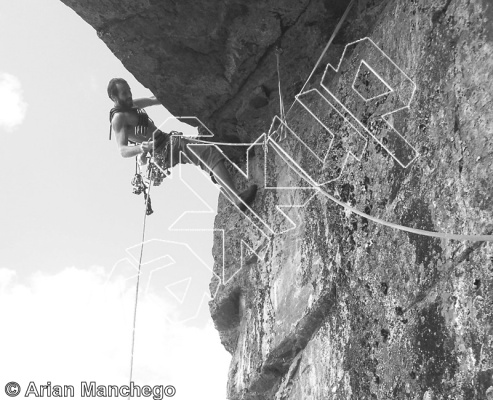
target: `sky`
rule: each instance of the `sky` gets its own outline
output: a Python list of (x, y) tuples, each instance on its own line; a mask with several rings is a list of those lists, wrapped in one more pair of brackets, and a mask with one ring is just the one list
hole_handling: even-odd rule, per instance
[[(81, 381), (93, 381), (105, 385), (125, 385), (129, 381), (136, 280), (145, 209), (143, 197), (133, 194), (130, 182), (134, 173), (134, 160), (121, 158), (114, 141), (108, 141), (108, 111), (113, 106), (106, 93), (107, 82), (114, 77), (122, 77), (130, 83), (134, 98), (152, 96), (151, 92), (138, 83), (97, 36), (94, 29), (58, 0), (17, 0), (2, 3), (0, 10), (0, 136), (4, 144), (0, 149), (1, 168), (0, 218), (0, 317), (3, 321), (0, 333), (0, 397), (9, 381), (19, 382), (22, 392), (31, 380), (37, 385), (75, 385), (77, 398)], [(146, 219), (144, 254), (136, 321), (133, 378), (136, 384), (155, 386), (175, 385), (177, 400), (202, 398), (225, 399), (228, 368), (231, 357), (220, 343), (218, 333), (213, 327), (205, 296), (212, 273), (212, 232), (173, 232), (168, 229), (181, 214), (188, 210), (209, 211), (209, 228), (213, 227), (218, 191), (205, 174), (193, 166), (184, 166), (151, 191), (154, 213)], [(154, 106), (146, 109), (158, 127), (171, 116), (164, 107)], [(183, 126), (169, 125), (169, 121), (163, 130), (175, 129), (188, 132)]]
[[(97, 36), (95, 30), (59, 0), (17, 0), (1, 3), (0, 14), (0, 135), (3, 144), (0, 148), (0, 206), (0, 398), (4, 398), (4, 386), (11, 382), (19, 382), (23, 394), (31, 381), (38, 385), (73, 385), (76, 389), (74, 398), (80, 398), (80, 384), (93, 381), (100, 385), (127, 385), (130, 379), (130, 365), (134, 383), (160, 389), (172, 384), (176, 389), (175, 400), (225, 399), (228, 370), (231, 357), (221, 344), (210, 317), (207, 303), (212, 271), (212, 232), (177, 231), (170, 229), (186, 211), (200, 211), (203, 228), (212, 230), (217, 207), (218, 190), (201, 170), (191, 165), (173, 168), (173, 175), (151, 191), (154, 213), (144, 221), (145, 206), (143, 196), (133, 195), (131, 183), (135, 167), (134, 160), (121, 158), (115, 141), (108, 141), (109, 126), (108, 113), (112, 105), (106, 93), (108, 81), (115, 76), (129, 81), (134, 98), (152, 96), (151, 92), (138, 83)], [(154, 106), (146, 109), (156, 125), (165, 131), (176, 130), (192, 135), (195, 131), (175, 122), (163, 106)], [(144, 246), (138, 296), (136, 304), (137, 271), (143, 240)]]

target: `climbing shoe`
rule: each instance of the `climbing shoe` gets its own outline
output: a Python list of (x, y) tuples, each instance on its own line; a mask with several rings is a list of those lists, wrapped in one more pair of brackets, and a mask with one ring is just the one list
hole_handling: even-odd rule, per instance
[(253, 184), (246, 190), (239, 194), (239, 196), (242, 201), (243, 202), (237, 201), (237, 203), (236, 204), (243, 213), (249, 205), (249, 207), (250, 207), (254, 200), (256, 195), (257, 189), (258, 188), (256, 184)]

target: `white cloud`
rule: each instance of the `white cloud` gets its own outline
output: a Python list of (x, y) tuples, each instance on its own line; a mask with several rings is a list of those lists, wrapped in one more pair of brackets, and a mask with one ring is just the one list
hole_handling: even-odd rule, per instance
[(5, 268), (0, 268), (0, 293), (6, 289), (8, 285), (12, 282), (16, 275), (16, 272), (12, 270)]
[[(23, 391), (31, 380), (38, 385), (73, 385), (75, 389), (75, 398), (80, 398), (80, 381), (94, 381), (103, 385), (128, 385), (130, 361), (135, 288), (122, 290), (121, 282), (106, 282), (103, 268), (94, 268), (87, 270), (68, 268), (54, 275), (34, 274), (24, 283), (18, 282), (12, 270), (0, 269), (0, 319), (2, 326), (0, 333), (0, 377), (6, 381), (0, 381), (0, 390), (8, 381), (18, 381)], [(203, 398), (225, 399), (227, 371), (230, 358), (220, 343), (217, 331), (210, 324), (203, 329), (168, 323), (162, 309), (144, 297), (139, 299), (136, 333), (133, 380), (137, 385), (174, 385), (177, 392), (173, 399), (184, 400)]]
[(14, 128), (22, 123), (25, 117), (27, 110), (27, 103), (23, 100), (23, 96), (21, 84), (18, 78), (8, 73), (0, 73), (0, 128), (4, 128), (7, 132), (11, 132)]

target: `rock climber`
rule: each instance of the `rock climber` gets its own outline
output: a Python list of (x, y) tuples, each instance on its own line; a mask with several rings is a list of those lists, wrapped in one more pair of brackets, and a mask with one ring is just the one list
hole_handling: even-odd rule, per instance
[[(110, 112), (110, 139), (112, 130), (115, 135), (120, 154), (125, 158), (137, 156), (141, 164), (146, 162), (146, 154), (154, 152), (154, 157), (162, 168), (170, 168), (179, 163), (193, 163), (212, 175), (214, 180), (219, 183), (224, 192), (241, 211), (245, 211), (247, 206), (252, 206), (258, 186), (254, 184), (239, 194), (224, 164), (225, 156), (213, 146), (194, 146), (192, 152), (188, 144), (199, 143), (192, 139), (168, 134), (161, 131), (156, 127), (143, 108), (154, 105), (160, 105), (159, 101), (153, 96), (149, 98), (142, 98), (133, 100), (131, 90), (127, 82), (121, 78), (112, 78), (109, 83), (107, 89), (109, 98), (114, 102), (114, 107)], [(179, 152), (183, 153), (180, 158)]]

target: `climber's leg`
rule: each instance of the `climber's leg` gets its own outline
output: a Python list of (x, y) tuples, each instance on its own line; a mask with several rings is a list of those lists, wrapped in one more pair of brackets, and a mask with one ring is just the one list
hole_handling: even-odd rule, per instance
[(250, 206), (255, 198), (256, 193), (257, 189), (257, 185), (252, 185), (246, 190), (241, 193), (238, 192), (232, 180), (230, 175), (225, 166), (223, 160), (222, 160), (216, 164), (213, 170), (216, 180), (221, 186), (225, 192), (228, 197), (239, 207), (241, 211), (246, 211), (246, 206)]
[(238, 200), (237, 196), (239, 196), (239, 194), (231, 178), (231, 177), (224, 164), (224, 161), (220, 160), (213, 169), (213, 171), (215, 178), (218, 183), (223, 189), (228, 197), (234, 202), (236, 203)]
[(180, 147), (182, 152), (186, 155), (190, 162), (198, 166), (208, 173), (212, 170), (215, 179), (222, 188), (225, 195), (243, 211), (252, 204), (256, 194), (257, 186), (253, 185), (239, 194), (224, 163), (225, 157), (218, 149), (212, 146), (193, 145), (193, 140), (184, 138), (180, 141), (182, 145)]

